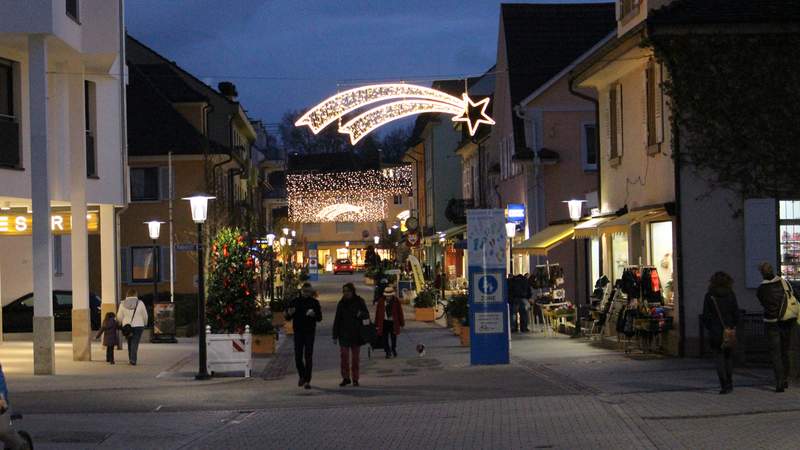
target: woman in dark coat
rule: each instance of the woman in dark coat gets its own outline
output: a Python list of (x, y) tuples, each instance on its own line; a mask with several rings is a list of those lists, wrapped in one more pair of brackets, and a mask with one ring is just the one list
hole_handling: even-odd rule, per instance
[(364, 320), (369, 320), (369, 313), (364, 299), (356, 295), (353, 283), (348, 283), (343, 286), (343, 296), (337, 305), (333, 328), (333, 340), (339, 344), (341, 373), (343, 379), (339, 386), (343, 387), (351, 383), (355, 386), (359, 386), (359, 368), (360, 346), (363, 344), (360, 331)]
[(402, 329), (405, 325), (402, 306), (395, 294), (395, 289), (391, 286), (387, 286), (378, 301), (376, 309), (375, 322), (378, 336), (382, 337), (386, 358), (397, 357), (397, 349), (396, 351), (397, 337)]
[(709, 287), (705, 298), (702, 317), (704, 326), (709, 332), (709, 338), (712, 348), (715, 353), (716, 367), (721, 387), (720, 394), (730, 393), (733, 389), (733, 384), (732, 380), (734, 349), (727, 346), (723, 348), (723, 329), (735, 329), (739, 321), (739, 310), (736, 297), (732, 289), (733, 279), (726, 272), (716, 272), (710, 279)]

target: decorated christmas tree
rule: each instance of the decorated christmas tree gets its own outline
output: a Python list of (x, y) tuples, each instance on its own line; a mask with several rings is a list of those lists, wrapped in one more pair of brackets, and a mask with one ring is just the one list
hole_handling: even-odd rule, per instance
[(255, 277), (255, 263), (243, 236), (238, 229), (222, 228), (217, 235), (212, 244), (210, 254), (206, 309), (207, 321), (214, 333), (243, 333), (246, 325), (252, 325), (257, 311)]

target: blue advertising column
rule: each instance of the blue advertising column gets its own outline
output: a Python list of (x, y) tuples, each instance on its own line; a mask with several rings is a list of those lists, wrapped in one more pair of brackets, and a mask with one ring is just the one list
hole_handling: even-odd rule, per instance
[(308, 246), (309, 261), (308, 266), (309, 281), (319, 281), (319, 272), (318, 249), (318, 243), (309, 243)]
[(506, 297), (507, 286), (505, 270), (506, 256), (505, 212), (501, 209), (467, 210), (467, 233), (468, 251), (470, 346), (470, 359), (472, 365), (509, 364), (509, 343), (508, 310)]

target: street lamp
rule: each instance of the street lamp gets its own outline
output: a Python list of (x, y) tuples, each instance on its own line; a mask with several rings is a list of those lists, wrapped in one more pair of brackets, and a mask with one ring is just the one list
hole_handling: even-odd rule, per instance
[(192, 218), (197, 225), (197, 247), (198, 269), (198, 315), (197, 320), (199, 340), (199, 363), (198, 372), (195, 377), (196, 380), (204, 380), (210, 378), (207, 369), (206, 329), (205, 324), (204, 273), (203, 251), (202, 247), (203, 231), (202, 227), (207, 218), (208, 205), (208, 201), (216, 198), (205, 194), (196, 194), (182, 199), (190, 202)]
[(282, 232), (284, 236), (288, 235), (289, 233), (289, 229), (288, 227), (284, 227), (283, 229), (282, 227)]
[(270, 269), (269, 278), (270, 296), (270, 300), (274, 300), (274, 249), (273, 244), (276, 236), (272, 233), (268, 233), (266, 236), (269, 252), (270, 259), (269, 264)]
[(377, 246), (379, 244), (380, 240), (380, 236), (376, 235), (375, 237), (374, 235), (373, 241), (374, 239), (374, 244)]
[[(575, 323), (574, 336), (578, 336), (580, 333), (580, 306), (578, 290), (579, 292), (578, 271), (578, 245), (577, 240), (573, 234), (574, 248), (574, 279)], [(570, 219), (577, 225), (582, 216), (582, 210), (585, 200), (581, 200), (571, 199), (573, 200), (564, 201), (567, 205), (569, 212)]]
[(152, 241), (153, 269), (153, 304), (157, 303), (158, 295), (158, 281), (157, 274), (159, 261), (157, 249), (157, 241), (160, 235), (160, 227), (164, 222), (156, 220), (151, 220), (145, 223), (148, 227), (149, 236)]
[(513, 240), (516, 234), (516, 222), (507, 222), (505, 225), (507, 237), (509, 238), (509, 270), (510, 274), (513, 274)]
[(296, 230), (291, 230), (291, 234), (292, 238), (296, 237)]

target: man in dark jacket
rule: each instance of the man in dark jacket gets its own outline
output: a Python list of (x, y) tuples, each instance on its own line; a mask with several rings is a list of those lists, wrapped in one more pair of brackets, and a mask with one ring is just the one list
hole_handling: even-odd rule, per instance
[(322, 320), (321, 306), (319, 302), (314, 296), (315, 292), (309, 283), (304, 283), (301, 289), (300, 295), (290, 302), (286, 311), (286, 320), (292, 320), (294, 332), (295, 360), (299, 378), (298, 385), (310, 389), (313, 361), (313, 350), (315, 338), (316, 323)]
[(759, 267), (763, 280), (757, 291), (757, 297), (764, 310), (763, 316), (770, 349), (770, 354), (775, 374), (776, 392), (783, 392), (788, 386), (789, 364), (789, 350), (791, 335), (796, 319), (784, 317), (788, 306), (787, 291), (792, 289), (780, 276), (776, 276), (772, 265), (764, 261)]
[(363, 344), (360, 331), (364, 320), (369, 320), (369, 313), (364, 299), (356, 295), (353, 283), (348, 283), (343, 286), (343, 296), (337, 305), (333, 328), (333, 340), (339, 344), (341, 373), (343, 379), (339, 386), (343, 387), (351, 383), (355, 386), (359, 386), (359, 369), (360, 347)]

